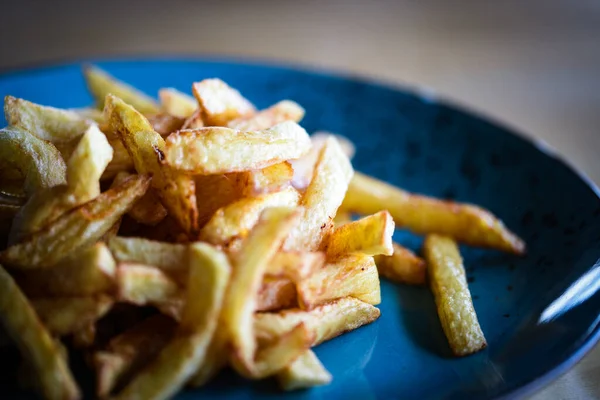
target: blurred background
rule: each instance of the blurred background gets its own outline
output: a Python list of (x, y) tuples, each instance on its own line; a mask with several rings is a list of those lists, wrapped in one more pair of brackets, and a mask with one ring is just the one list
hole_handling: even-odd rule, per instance
[[(546, 142), (596, 182), (600, 184), (600, 165), (597, 154), (600, 149), (600, 12), (600, 0), (506, 0), (502, 1), (454, 0), (396, 1), (392, 0), (274, 1), (111, 0), (95, 1), (0, 0), (0, 72), (52, 62), (65, 62), (91, 57), (140, 57), (150, 55), (211, 55), (270, 60), (316, 67), (364, 76), (428, 91), (515, 127), (526, 135)], [(600, 347), (574, 369), (533, 399), (583, 399), (600, 397)]]

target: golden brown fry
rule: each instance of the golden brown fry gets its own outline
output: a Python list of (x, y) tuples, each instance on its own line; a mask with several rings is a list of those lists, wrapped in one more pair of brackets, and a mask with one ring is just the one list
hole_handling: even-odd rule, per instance
[(266, 208), (279, 206), (283, 207), (287, 206), (292, 207), (298, 204), (299, 196), (298, 192), (293, 188), (289, 188), (282, 191), (249, 198), (243, 198), (217, 210), (209, 221), (202, 229), (200, 233), (200, 239), (216, 245), (227, 245), (234, 239), (246, 237), (258, 220), (259, 216)]
[(254, 318), (254, 328), (258, 342), (262, 344), (271, 342), (301, 323), (314, 335), (314, 340), (310, 345), (315, 346), (323, 342), (372, 322), (380, 316), (380, 310), (372, 305), (351, 297), (347, 297), (320, 305), (309, 311), (298, 309), (285, 310), (275, 313), (255, 313)]
[(191, 377), (204, 360), (210, 343), (217, 327), (217, 322), (225, 295), (230, 273), (230, 266), (225, 254), (206, 244), (196, 243), (190, 247), (190, 276), (188, 286), (187, 298), (180, 326), (176, 335), (160, 353), (158, 357), (139, 374), (122, 392), (117, 395), (116, 399), (160, 399), (169, 398), (185, 385), (186, 381)]
[(115, 287), (115, 262), (107, 246), (103, 243), (96, 244), (72, 255), (50, 268), (44, 269), (14, 271), (13, 275), (21, 288), (27, 295), (35, 297), (52, 296), (89, 296), (104, 293), (110, 293)]
[(133, 162), (127, 150), (120, 139), (118, 138), (109, 138), (109, 143), (113, 149), (113, 157), (111, 161), (108, 165), (103, 174), (101, 180), (111, 179), (116, 176), (119, 172), (131, 172), (135, 171), (134, 167)]
[(160, 160), (164, 158), (165, 144), (161, 136), (153, 130), (149, 123), (140, 113), (117, 97), (108, 94), (106, 102), (105, 115), (111, 126), (118, 134), (131, 156), (137, 172), (141, 174), (152, 174), (152, 184), (160, 198), (163, 205), (187, 233), (195, 233), (198, 228), (198, 216), (195, 191), (195, 184), (192, 178), (175, 172), (162, 166)]
[(425, 260), (417, 256), (411, 251), (393, 242), (393, 247), (394, 251), (392, 255), (388, 256), (380, 255), (374, 258), (378, 269), (379, 275), (396, 282), (417, 285), (423, 285), (426, 281), (427, 269)]
[(312, 350), (308, 349), (303, 352), (294, 362), (287, 366), (277, 374), (277, 378), (282, 389), (287, 391), (312, 387), (329, 384), (332, 380), (332, 376), (325, 368)]
[(310, 149), (310, 138), (304, 129), (294, 122), (286, 121), (271, 128), (260, 131), (241, 131), (223, 127), (209, 127), (192, 130), (181, 130), (169, 136), (166, 141), (165, 163), (175, 169), (189, 173), (204, 175), (237, 172), (253, 169), (265, 168), (284, 161), (301, 157)]
[(322, 268), (325, 263), (325, 253), (321, 252), (278, 252), (273, 258), (267, 267), (266, 274), (273, 277), (285, 277), (296, 283), (306, 279), (316, 271)]
[(282, 277), (275, 277), (265, 276), (261, 285), (258, 295), (256, 311), (270, 311), (283, 309), (297, 306), (297, 297), (296, 286), (290, 279)]
[(88, 88), (95, 99), (99, 109), (103, 109), (107, 95), (111, 94), (120, 98), (124, 101), (131, 105), (140, 112), (146, 114), (152, 114), (161, 111), (155, 100), (129, 85), (116, 79), (105, 71), (95, 66), (85, 66), (83, 71)]
[(320, 152), (313, 178), (299, 204), (306, 209), (299, 225), (294, 228), (283, 245), (283, 249), (287, 251), (313, 251), (318, 249), (324, 236), (331, 231), (336, 211), (342, 202), (353, 173), (352, 165), (334, 138), (329, 138)]
[[(150, 188), (132, 207), (128, 214), (128, 215), (141, 224), (154, 226), (162, 221), (167, 215), (167, 211), (162, 204), (154, 189)], [(119, 172), (115, 177), (111, 186), (114, 187), (122, 182), (132, 174), (125, 172)]]
[(334, 219), (334, 224), (335, 228), (338, 228), (344, 225), (353, 221), (353, 219), (351, 213), (342, 210), (338, 210), (338, 211), (335, 218)]
[(49, 331), (56, 336), (62, 336), (67, 335), (79, 330), (96, 321), (108, 312), (114, 303), (113, 299), (104, 295), (99, 296), (81, 297), (49, 297), (35, 298), (31, 300), (32, 305), (41, 320)]
[(58, 344), (53, 339), (47, 330), (42, 324), (28, 301), (9, 274), (0, 265), (0, 320), (6, 332), (16, 344), (31, 369), (36, 380), (35, 386), (39, 389), (41, 395), (47, 399), (66, 400), (72, 400), (79, 399), (81, 395), (67, 364), (66, 357), (62, 354)]
[(524, 253), (525, 245), (523, 241), (505, 227), (503, 223), (489, 212), (474, 205), (455, 203), (409, 193), (386, 183), (357, 172), (351, 182), (342, 207), (347, 210), (364, 214), (368, 214), (387, 209), (393, 217), (398, 227), (403, 227), (420, 234), (435, 233), (452, 237), (461, 242), (475, 246), (487, 247), (518, 254)]
[(224, 207), (241, 198), (241, 194), (236, 185), (235, 180), (231, 179), (228, 175), (222, 174), (217, 175), (195, 176), (195, 183), (199, 226), (204, 225), (213, 215), (219, 208)]
[(292, 121), (297, 123), (303, 118), (305, 111), (300, 105), (290, 100), (283, 100), (270, 107), (255, 114), (249, 117), (241, 118), (229, 121), (227, 126), (234, 129), (245, 131), (256, 131), (270, 128), (280, 123), (287, 121)]
[(107, 191), (93, 200), (74, 209), (62, 216), (49, 226), (29, 237), (21, 243), (11, 246), (0, 254), (0, 260), (9, 265), (22, 269), (46, 267), (51, 267), (70, 254), (91, 245), (100, 239), (118, 220), (145, 192), (149, 185), (149, 177), (140, 175), (130, 178), (118, 187)]
[(235, 119), (252, 116), (256, 111), (255, 107), (236, 90), (230, 87), (224, 82), (219, 79), (206, 79), (193, 84), (193, 93), (199, 104), (203, 119), (207, 126), (227, 126), (228, 122)]
[(199, 110), (197, 110), (185, 120), (181, 128), (183, 130), (190, 130), (202, 128), (205, 126), (204, 122), (202, 118), (202, 112)]
[(318, 305), (330, 300), (351, 296), (371, 304), (376, 305), (381, 303), (380, 286), (377, 269), (373, 257), (361, 255), (347, 255), (327, 265), (299, 283), (297, 287), (300, 306), (305, 309), (311, 309)]
[(156, 267), (146, 265), (131, 263), (120, 263), (117, 268), (117, 299), (124, 302), (128, 302), (139, 305), (152, 304), (158, 304), (168, 302), (174, 297), (178, 295), (179, 288), (175, 282), (169, 278), (166, 274)]
[(428, 235), (424, 241), (423, 250), (428, 266), (430, 286), (434, 296), (441, 324), (452, 352), (457, 356), (465, 356), (484, 349), (487, 345), (486, 340), (479, 324), (468, 287), (463, 262), (456, 243), (450, 238), (437, 235)]
[(139, 371), (155, 358), (173, 336), (176, 325), (172, 319), (162, 314), (158, 314), (148, 318), (112, 339), (105, 350), (100, 351), (94, 354), (93, 359), (94, 368), (96, 372), (96, 389), (98, 397), (103, 398), (111, 394), (114, 390), (118, 390), (124, 386), (134, 373)]
[(64, 184), (66, 180), (66, 165), (60, 153), (53, 144), (36, 137), (22, 129), (10, 127), (0, 130), (0, 166), (0, 177), (4, 179), (4, 173), (13, 170), (9, 167), (16, 168), (24, 180), (24, 190), (26, 195), (30, 196), (38, 190)]
[(348, 223), (335, 229), (325, 240), (325, 246), (328, 258), (334, 258), (348, 254), (361, 254), (373, 256), (381, 254), (384, 255), (393, 255), (392, 238), (394, 231), (394, 222), (390, 214), (386, 211), (382, 211), (372, 215), (353, 222)]
[(198, 103), (194, 98), (173, 88), (164, 88), (159, 90), (159, 97), (162, 107), (167, 113), (179, 118), (187, 119), (198, 109)]
[(185, 121), (184, 119), (178, 118), (167, 113), (161, 112), (161, 113), (150, 115), (147, 117), (154, 130), (158, 133), (163, 137), (165, 137), (174, 132), (182, 128)]
[(238, 173), (230, 174), (235, 181), (241, 193), (245, 197), (251, 197), (280, 191), (290, 187), (290, 183), (294, 172), (290, 164), (286, 161), (262, 169), (245, 171)]

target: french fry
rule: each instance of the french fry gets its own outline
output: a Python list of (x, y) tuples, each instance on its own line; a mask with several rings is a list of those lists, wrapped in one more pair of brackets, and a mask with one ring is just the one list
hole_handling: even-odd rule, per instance
[(278, 252), (273, 258), (269, 264), (266, 271), (267, 276), (280, 277), (284, 277), (289, 279), (296, 283), (306, 279), (315, 272), (323, 267), (326, 258), (324, 252)]
[(66, 166), (60, 153), (54, 145), (36, 137), (24, 130), (10, 127), (0, 130), (0, 162), (3, 166), (0, 170), (0, 177), (4, 178), (3, 174), (11, 169), (3, 167), (5, 165), (15, 167), (24, 179), (23, 187), (26, 195), (30, 196), (38, 190), (64, 184), (66, 180)]
[(372, 215), (353, 222), (348, 223), (335, 229), (326, 239), (325, 245), (328, 258), (334, 258), (348, 254), (361, 254), (373, 256), (378, 255), (392, 255), (394, 250), (392, 244), (392, 237), (394, 233), (394, 222), (390, 214), (386, 211), (382, 211)]
[(103, 295), (98, 296), (80, 297), (51, 297), (35, 298), (31, 300), (32, 305), (45, 327), (53, 334), (57, 336), (65, 336), (86, 327), (89, 323), (93, 323), (107, 313), (113, 305), (114, 301), (111, 297)]
[(140, 175), (130, 178), (118, 187), (105, 192), (93, 200), (70, 211), (59, 218), (51, 225), (32, 235), (22, 242), (14, 245), (0, 253), (0, 260), (13, 267), (23, 269), (47, 267), (53, 266), (70, 253), (91, 245), (100, 239), (118, 220), (145, 192), (149, 185), (149, 177)]
[(310, 149), (310, 138), (304, 129), (294, 122), (286, 121), (271, 128), (260, 131), (241, 131), (223, 127), (207, 127), (194, 130), (181, 130), (169, 136), (166, 141), (165, 163), (175, 169), (189, 173), (205, 175), (245, 171), (245, 170), (265, 168), (287, 160), (299, 158)]
[(313, 335), (311, 346), (315, 346), (323, 342), (372, 322), (380, 317), (380, 310), (372, 305), (351, 297), (345, 297), (318, 306), (309, 311), (298, 309), (285, 310), (275, 313), (255, 313), (254, 318), (254, 329), (257, 339), (260, 344), (270, 343), (299, 324), (302, 323)]
[(147, 117), (154, 131), (161, 135), (163, 138), (174, 132), (181, 129), (185, 121), (184, 119), (178, 118), (167, 113), (161, 112), (161, 113), (150, 115)]
[(140, 113), (117, 97), (108, 94), (104, 113), (111, 126), (118, 134), (130, 154), (137, 172), (141, 174), (152, 173), (152, 186), (159, 196), (163, 205), (187, 233), (195, 233), (198, 228), (198, 214), (197, 210), (194, 180), (190, 177), (175, 172), (162, 166), (160, 161), (165, 155), (165, 143), (161, 136), (153, 130), (149, 123)]
[(114, 178), (119, 172), (130, 172), (135, 171), (134, 167), (133, 162), (127, 150), (120, 139), (118, 137), (114, 138), (109, 138), (109, 143), (113, 149), (113, 157), (111, 161), (108, 165), (103, 174), (100, 180), (106, 180)]
[(327, 301), (348, 296), (354, 297), (368, 303), (376, 305), (381, 302), (379, 279), (377, 269), (373, 257), (361, 255), (349, 255), (338, 259), (334, 262), (327, 265), (299, 283), (297, 287), (300, 307), (304, 309), (310, 309)]
[(294, 172), (289, 162), (282, 162), (262, 169), (245, 171), (243, 172), (232, 174), (241, 193), (245, 197), (251, 197), (269, 193), (277, 192), (285, 189), (291, 186), (290, 183)]
[(300, 204), (306, 209), (299, 225), (294, 228), (283, 245), (283, 249), (287, 251), (313, 251), (318, 249), (324, 236), (331, 231), (336, 211), (342, 202), (350, 180), (353, 174), (353, 170), (349, 160), (343, 152), (336, 139), (330, 138), (326, 142), (321, 151), (316, 165), (313, 178), (301, 199)]
[(27, 295), (35, 297), (54, 296), (88, 296), (105, 293), (111, 293), (115, 286), (115, 278), (116, 264), (107, 246), (103, 243), (97, 243), (92, 246), (75, 253), (51, 268), (14, 271), (13, 275), (21, 288)]
[(411, 251), (393, 242), (393, 254), (389, 256), (379, 255), (374, 257), (378, 269), (379, 275), (395, 282), (417, 285), (422, 285), (426, 283), (427, 268), (424, 260), (416, 255)]
[(478, 321), (469, 291), (462, 259), (456, 243), (453, 239), (438, 235), (427, 235), (423, 247), (424, 256), (427, 262), (430, 286), (434, 296), (441, 324), (453, 354), (457, 356), (465, 356), (479, 351), (488, 346)]
[(207, 126), (227, 126), (227, 123), (233, 120), (250, 116), (256, 113), (255, 107), (236, 90), (230, 87), (220, 79), (207, 79), (193, 84), (193, 93), (199, 104), (202, 117)]
[(109, 396), (113, 391), (121, 389), (134, 374), (139, 371), (156, 357), (173, 336), (176, 326), (172, 319), (162, 314), (158, 314), (148, 318), (112, 339), (104, 350), (95, 353), (93, 358), (96, 374), (96, 394), (101, 398)]
[(95, 99), (99, 109), (104, 109), (105, 101), (107, 95), (112, 94), (122, 99), (140, 112), (146, 114), (152, 114), (161, 111), (155, 100), (129, 85), (116, 79), (105, 71), (95, 66), (86, 66), (83, 71), (88, 88)]
[(369, 214), (387, 209), (395, 220), (397, 227), (403, 227), (420, 234), (435, 233), (452, 237), (461, 242), (475, 246), (492, 248), (516, 254), (522, 254), (525, 250), (525, 245), (523, 241), (505, 227), (503, 223), (489, 212), (477, 206), (444, 201), (424, 196), (417, 195), (406, 192), (391, 185), (357, 172), (351, 182), (342, 207), (343, 209), (364, 214)]
[(34, 373), (30, 375), (37, 381), (35, 385), (39, 390), (41, 395), (48, 399), (65, 400), (72, 400), (79, 399), (81, 395), (67, 364), (66, 357), (62, 354), (58, 344), (53, 339), (46, 328), (42, 324), (28, 301), (9, 274), (0, 265), (0, 320), (6, 332), (15, 343), (29, 366)]
[(290, 279), (282, 277), (275, 277), (265, 276), (258, 294), (257, 306), (256, 311), (270, 311), (283, 309), (297, 306), (297, 297), (296, 286)]
[(254, 115), (229, 121), (227, 126), (234, 129), (245, 131), (256, 131), (270, 128), (280, 123), (287, 121), (292, 121), (298, 123), (303, 117), (305, 112), (303, 108), (295, 102), (288, 100), (283, 100), (268, 108), (259, 112)]
[(198, 108), (198, 103), (194, 98), (173, 88), (164, 88), (159, 90), (159, 98), (163, 109), (169, 114), (179, 118), (186, 119), (190, 117)]
[(236, 185), (236, 182), (227, 175), (222, 174), (212, 175), (198, 176), (194, 177), (198, 212), (198, 222), (199, 226), (203, 226), (215, 213), (220, 208), (226, 206), (241, 198), (241, 194)]
[(277, 374), (277, 378), (280, 385), (286, 391), (294, 390), (329, 384), (332, 380), (332, 376), (326, 369), (314, 353), (310, 349), (303, 352), (294, 362), (287, 366)]
[(74, 112), (83, 118), (88, 120), (93, 121), (98, 124), (102, 124), (104, 121), (104, 116), (102, 111), (96, 108), (90, 107), (84, 107), (78, 108), (68, 110)]
[(199, 110), (197, 110), (185, 120), (183, 125), (182, 126), (181, 130), (192, 129), (197, 129), (202, 128), (205, 126), (204, 122), (202, 118), (202, 112)]
[(291, 187), (282, 191), (263, 195), (257, 197), (243, 198), (217, 210), (209, 221), (202, 229), (200, 233), (200, 239), (216, 245), (227, 245), (232, 240), (238, 238), (243, 238), (247, 235), (258, 220), (260, 215), (266, 208), (279, 206), (283, 207), (287, 206), (292, 207), (297, 205), (299, 200), (299, 195), (297, 191)]
[[(154, 189), (150, 188), (132, 207), (128, 214), (131, 217), (139, 223), (152, 226), (161, 222), (167, 215), (167, 211), (160, 201)], [(118, 185), (132, 174), (125, 172), (119, 172), (115, 177), (111, 186)]]
[(217, 323), (225, 295), (231, 268), (225, 254), (206, 244), (196, 243), (190, 247), (190, 262), (189, 266), (190, 274), (186, 302), (179, 328), (175, 336), (160, 353), (157, 358), (117, 395), (116, 399), (160, 399), (169, 398), (185, 385), (186, 381), (191, 377), (204, 360), (210, 343), (217, 327)]
[(351, 213), (342, 210), (338, 210), (334, 219), (334, 224), (335, 228), (338, 228), (344, 225), (353, 221), (353, 219)]

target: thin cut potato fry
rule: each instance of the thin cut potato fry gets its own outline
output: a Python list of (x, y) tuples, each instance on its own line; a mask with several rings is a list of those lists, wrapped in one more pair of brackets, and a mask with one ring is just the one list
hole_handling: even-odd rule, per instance
[(0, 177), (4, 177), (4, 171), (10, 171), (5, 166), (12, 166), (19, 171), (24, 180), (24, 190), (26, 195), (30, 196), (38, 190), (66, 183), (66, 165), (60, 153), (54, 145), (36, 137), (22, 129), (10, 127), (0, 130), (0, 166)]
[(166, 140), (165, 163), (175, 169), (189, 173), (205, 175), (245, 171), (245, 170), (265, 168), (284, 161), (301, 157), (310, 149), (310, 139), (304, 128), (291, 121), (286, 121), (266, 130), (258, 131), (243, 131), (222, 127), (207, 127), (194, 130), (181, 130), (170, 135)]
[(216, 330), (218, 317), (222, 307), (229, 278), (231, 268), (225, 254), (207, 244), (197, 243), (190, 247), (190, 262), (189, 266), (190, 274), (186, 301), (180, 326), (175, 336), (160, 353), (158, 357), (128, 384), (123, 391), (117, 395), (115, 399), (142, 399), (146, 400), (170, 398), (185, 385), (186, 381), (191, 377), (204, 360), (211, 340)]
[(169, 114), (179, 118), (188, 119), (198, 108), (198, 103), (194, 98), (173, 88), (164, 88), (159, 90), (159, 98), (163, 109)]
[(266, 271), (267, 276), (281, 277), (285, 277), (296, 283), (303, 281), (318, 270), (322, 268), (326, 261), (325, 253), (321, 252), (278, 252), (273, 258), (269, 264)]
[(232, 203), (240, 198), (241, 194), (236, 185), (235, 181), (225, 174), (220, 174), (216, 175), (202, 175), (194, 177), (198, 212), (198, 225), (202, 227), (213, 215), (217, 210)]
[(270, 128), (280, 123), (287, 121), (292, 121), (298, 123), (304, 116), (305, 111), (300, 105), (290, 100), (283, 100), (270, 107), (255, 114), (249, 117), (232, 120), (228, 122), (227, 126), (234, 129), (245, 131), (256, 131)]
[(31, 375), (38, 382), (34, 384), (44, 398), (55, 400), (75, 400), (81, 397), (80, 392), (69, 369), (67, 362), (58, 345), (41, 322), (28, 301), (9, 274), (0, 265), (0, 320), (7, 334), (16, 344), (33, 373)]
[(308, 349), (301, 354), (294, 362), (287, 366), (276, 375), (281, 388), (287, 391), (312, 387), (329, 384), (332, 379), (332, 375), (328, 372), (312, 350)]
[(175, 330), (176, 325), (172, 319), (161, 314), (157, 314), (146, 319), (111, 340), (105, 349), (94, 354), (93, 361), (96, 373), (96, 394), (101, 398), (109, 396), (114, 390), (118, 390), (126, 384), (127, 380), (153, 360), (171, 339)]
[(314, 251), (320, 247), (323, 237), (331, 231), (336, 211), (342, 202), (353, 173), (353, 168), (348, 158), (343, 152), (335, 138), (329, 138), (321, 150), (314, 172), (314, 175), (299, 204), (305, 208), (305, 212), (298, 226), (293, 229), (283, 246), (285, 251)]
[(468, 287), (463, 262), (456, 243), (452, 238), (436, 235), (427, 235), (423, 247), (423, 251), (427, 261), (430, 286), (434, 296), (441, 324), (453, 354), (457, 356), (465, 356), (480, 351), (486, 347), (487, 343), (479, 324)]
[(256, 311), (270, 311), (283, 309), (297, 306), (297, 297), (296, 286), (290, 279), (282, 277), (275, 277), (265, 276), (260, 289), (258, 293), (258, 297)]
[(170, 303), (177, 295), (179, 291), (178, 285), (159, 269), (152, 266), (130, 263), (120, 263), (117, 268), (117, 299), (123, 302), (127, 302), (139, 305), (157, 305)]
[(199, 104), (203, 119), (207, 126), (227, 126), (227, 123), (235, 119), (248, 117), (256, 113), (255, 107), (236, 90), (230, 87), (220, 79), (207, 79), (193, 84), (193, 93)]
[(165, 143), (161, 136), (153, 130), (148, 121), (138, 111), (115, 96), (107, 95), (105, 114), (111, 126), (118, 134), (130, 154), (138, 174), (152, 174), (152, 185), (161, 199), (163, 205), (187, 233), (195, 233), (198, 228), (197, 224), (198, 214), (197, 210), (194, 180), (190, 177), (175, 172), (162, 166), (160, 160), (164, 157)]
[(167, 113), (161, 112), (161, 113), (150, 115), (147, 117), (154, 131), (158, 132), (163, 138), (174, 132), (181, 129), (185, 121), (184, 119), (178, 118)]
[(114, 301), (111, 297), (103, 295), (98, 296), (80, 297), (47, 297), (35, 298), (31, 300), (32, 305), (45, 327), (53, 334), (57, 336), (64, 336), (75, 332), (96, 321), (108, 312), (114, 303)]
[(379, 255), (375, 257), (375, 261), (380, 276), (384, 277), (395, 282), (417, 285), (423, 285), (426, 281), (427, 269), (425, 260), (417, 256), (411, 251), (393, 242), (394, 253), (389, 256)]
[(291, 186), (290, 183), (294, 172), (290, 163), (286, 161), (262, 169), (245, 171), (243, 172), (232, 174), (242, 195), (246, 197), (251, 197), (268, 193), (277, 192)]
[(477, 206), (443, 201), (429, 197), (411, 194), (391, 185), (357, 172), (351, 182), (342, 207), (343, 209), (364, 214), (368, 214), (387, 209), (393, 217), (398, 227), (404, 227), (416, 233), (424, 234), (435, 233), (452, 237), (461, 242), (475, 246), (487, 247), (505, 251), (516, 254), (522, 254), (525, 250), (525, 245), (523, 241), (505, 227), (503, 223), (489, 212)]
[(243, 198), (217, 210), (209, 221), (202, 229), (200, 233), (200, 239), (216, 245), (227, 245), (232, 240), (238, 238), (244, 238), (251, 230), (258, 220), (260, 215), (266, 208), (273, 207), (292, 207), (297, 205), (299, 200), (299, 195), (297, 191), (291, 187), (282, 191), (263, 195), (257, 197)]
[(378, 255), (389, 255), (393, 254), (392, 237), (394, 233), (394, 222), (390, 214), (386, 211), (382, 211), (375, 214), (347, 224), (337, 228), (327, 237), (325, 245), (328, 257), (333, 258), (348, 254), (361, 254), (373, 256)]
[(368, 303), (375, 305), (381, 303), (380, 284), (377, 269), (373, 257), (361, 255), (349, 255), (338, 259), (333, 263), (327, 265), (299, 283), (297, 287), (300, 307), (306, 309), (310, 309), (327, 301), (348, 296), (354, 297)]
[(57, 265), (50, 268), (39, 270), (28, 270), (14, 271), (13, 275), (21, 288), (27, 295), (35, 297), (54, 296), (88, 296), (105, 293), (109, 293), (115, 288), (115, 275), (116, 265), (111, 253), (107, 246), (100, 242), (60, 261)]
[(301, 323), (314, 334), (314, 340), (310, 346), (315, 346), (323, 342), (372, 322), (380, 317), (380, 310), (372, 305), (351, 297), (347, 297), (320, 305), (308, 311), (297, 309), (284, 310), (276, 313), (255, 313), (254, 318), (254, 329), (258, 342), (262, 344), (271, 342)]
[(16, 268), (27, 269), (53, 266), (71, 253), (91, 245), (100, 239), (118, 220), (145, 192), (149, 185), (149, 177), (140, 175), (130, 178), (118, 187), (105, 192), (93, 200), (74, 209), (57, 219), (54, 223), (29, 237), (24, 241), (12, 246), (0, 253), (0, 260), (5, 263)]
[[(161, 222), (167, 215), (167, 211), (160, 201), (154, 189), (150, 188), (132, 207), (128, 214), (131, 217), (138, 222), (147, 225), (155, 225)], [(132, 175), (126, 172), (119, 172), (115, 177), (111, 186), (112, 187), (119, 184)]]
[(140, 112), (144, 114), (152, 114), (161, 111), (155, 100), (129, 85), (116, 79), (105, 71), (95, 66), (86, 66), (83, 71), (88, 88), (95, 99), (99, 109), (103, 109), (107, 95), (111, 94), (120, 98), (137, 109)]
[(257, 224), (244, 242), (242, 247), (235, 257), (233, 273), (223, 308), (223, 317), (224, 327), (230, 339), (233, 350), (233, 364), (239, 372), (245, 375), (252, 375), (256, 350), (256, 344), (253, 332), (252, 318), (257, 304), (257, 293), (259, 289), (268, 264), (281, 245), (285, 237), (298, 219), (299, 211), (283, 207), (266, 209), (261, 215)]

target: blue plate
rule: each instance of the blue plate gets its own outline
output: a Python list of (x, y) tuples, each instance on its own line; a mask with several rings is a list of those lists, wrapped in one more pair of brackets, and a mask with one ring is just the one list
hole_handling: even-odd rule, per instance
[[(332, 385), (285, 395), (291, 399), (342, 398), (346, 399), (393, 398), (485, 398), (521, 396), (541, 387), (577, 362), (597, 341), (600, 299), (596, 291), (600, 285), (600, 203), (597, 190), (580, 175), (544, 149), (501, 126), (428, 97), (362, 80), (282, 67), (242, 63), (199, 60), (101, 61), (99, 66), (148, 93), (155, 94), (160, 87), (171, 86), (189, 92), (191, 82), (208, 77), (221, 77), (262, 108), (289, 97), (307, 108), (303, 125), (308, 131), (327, 130), (348, 136), (357, 146), (357, 154), (353, 162), (356, 168), (409, 190), (443, 198), (479, 204), (496, 214), (528, 243), (528, 255), (522, 258), (463, 246), (462, 251), (477, 314), (489, 345), (487, 350), (465, 358), (451, 358), (429, 289), (382, 282), (382, 317), (374, 323), (317, 347), (316, 352), (334, 378)], [(0, 92), (59, 107), (81, 107), (91, 103), (80, 72), (79, 63), (0, 75)], [(225, 372), (205, 389), (181, 392), (180, 399), (213, 398), (282, 398), (273, 381), (251, 383)], [(421, 238), (399, 231), (396, 239), (418, 251)]]

